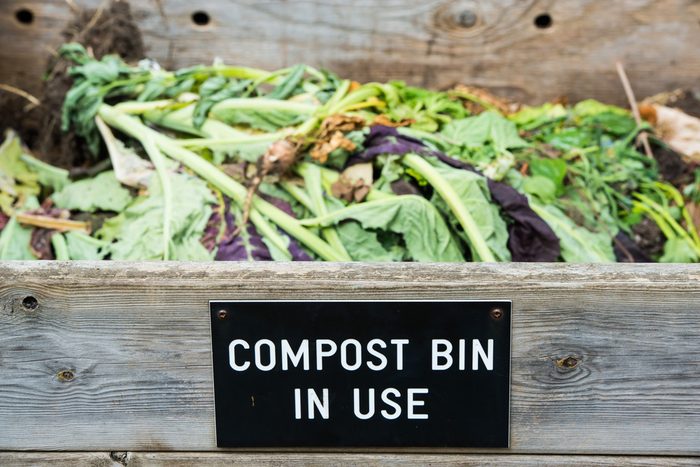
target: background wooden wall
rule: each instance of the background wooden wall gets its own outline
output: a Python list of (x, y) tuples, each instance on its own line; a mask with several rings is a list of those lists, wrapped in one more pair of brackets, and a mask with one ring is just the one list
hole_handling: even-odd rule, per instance
[[(694, 0), (302, 0), (296, 1), (228, 0), (132, 0), (134, 14), (143, 31), (150, 55), (169, 68), (211, 61), (216, 55), (228, 62), (274, 69), (299, 62), (322, 66), (362, 81), (396, 79), (435, 88), (444, 88), (459, 82), (487, 86), (516, 99), (535, 102), (566, 95), (574, 100), (592, 96), (621, 104), (624, 100), (614, 68), (614, 61), (623, 60), (639, 97), (679, 87), (700, 86), (700, 1)], [(39, 88), (45, 59), (60, 40), (60, 32), (71, 14), (66, 0), (2, 0), (0, 8), (0, 82), (17, 85), (35, 93)], [(79, 6), (97, 7), (102, 0), (73, 0)], [(193, 18), (209, 22), (203, 25), (195, 24)]]

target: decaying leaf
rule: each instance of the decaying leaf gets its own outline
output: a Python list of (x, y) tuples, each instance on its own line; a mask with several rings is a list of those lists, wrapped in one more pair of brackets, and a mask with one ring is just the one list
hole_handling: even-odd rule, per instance
[(448, 93), (465, 100), (464, 106), (473, 114), (478, 114), (487, 110), (497, 110), (506, 115), (516, 112), (520, 106), (505, 99), (496, 96), (485, 89), (477, 87), (464, 85), (458, 85)]
[(684, 155), (691, 160), (695, 162), (700, 162), (700, 119), (689, 115), (678, 109), (656, 104), (644, 105), (645, 110), (643, 114), (646, 120), (655, 125), (656, 130), (660, 137), (674, 150)]
[(32, 230), (30, 241), (30, 248), (33, 254), (40, 260), (51, 260), (55, 258), (52, 248), (51, 241), (52, 236), (57, 232), (54, 230), (43, 228), (37, 228)]
[(379, 125), (393, 127), (402, 127), (409, 126), (415, 123), (415, 119), (403, 119), (398, 121), (394, 121), (384, 114), (380, 114), (375, 117), (371, 125)]
[(365, 199), (371, 188), (373, 181), (373, 171), (372, 162), (356, 164), (350, 166), (344, 170), (340, 177), (331, 187), (332, 194), (337, 198), (342, 199), (348, 202), (360, 202)]
[(320, 128), (315, 142), (310, 152), (311, 157), (321, 163), (325, 163), (328, 159), (329, 154), (338, 149), (344, 149), (350, 152), (356, 150), (356, 145), (352, 141), (345, 137), (346, 133), (363, 128), (366, 122), (360, 117), (344, 115), (332, 115), (324, 120)]

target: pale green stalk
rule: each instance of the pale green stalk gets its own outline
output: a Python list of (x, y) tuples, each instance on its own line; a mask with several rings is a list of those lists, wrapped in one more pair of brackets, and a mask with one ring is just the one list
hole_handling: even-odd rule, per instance
[(51, 243), (55, 254), (56, 260), (63, 261), (71, 260), (68, 250), (67, 244), (65, 239), (63, 235), (59, 232), (55, 232), (51, 237)]
[[(306, 189), (312, 202), (312, 211), (315, 216), (323, 216), (329, 212), (324, 199), (320, 167), (314, 164), (304, 164), (306, 165), (297, 167), (297, 172), (304, 178)], [(347, 261), (351, 261), (352, 259), (347, 252), (335, 228), (330, 226), (321, 229), (321, 233), (325, 240), (341, 254), (345, 256)]]
[(406, 154), (402, 159), (403, 163), (417, 172), (426, 180), (448, 205), (462, 227), (470, 242), (478, 258), (473, 259), (486, 262), (495, 262), (496, 259), (480, 232), (476, 223), (457, 193), (444, 179), (431, 164), (422, 157), (414, 154)]
[[(177, 160), (225, 194), (233, 198), (235, 202), (241, 206), (245, 203), (247, 192), (246, 188), (221, 171), (215, 166), (194, 153), (178, 145), (174, 140), (147, 127), (136, 118), (119, 112), (107, 105), (103, 105), (98, 112), (105, 122), (140, 140), (144, 138), (151, 137), (160, 150), (171, 158)], [(309, 231), (296, 219), (255, 195), (250, 218), (258, 228), (256, 220), (260, 214), (266, 216), (289, 234), (303, 243), (322, 258), (328, 261), (343, 261), (343, 257), (324, 241)], [(288, 246), (282, 245), (280, 249), (285, 250)]]
[(172, 206), (173, 200), (172, 186), (166, 160), (152, 138), (146, 137), (140, 140), (144, 148), (155, 168), (159, 179), (163, 195), (163, 259), (168, 260), (170, 256)]

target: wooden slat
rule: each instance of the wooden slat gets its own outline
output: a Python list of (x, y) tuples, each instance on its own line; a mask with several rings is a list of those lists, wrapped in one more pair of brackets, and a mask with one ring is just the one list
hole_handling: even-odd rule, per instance
[[(207, 302), (211, 299), (513, 299), (511, 446), (514, 453), (659, 454), (700, 454), (700, 272), (698, 265), (430, 264), (228, 263), (2, 262), (0, 270), (0, 450), (215, 450), (210, 341)], [(33, 310), (21, 306), (25, 296), (35, 296), (39, 305)], [(572, 369), (559, 362), (572, 355), (579, 363)], [(73, 381), (61, 380), (63, 369), (75, 373)]]
[[(693, 0), (641, 0), (629, 1), (587, 0), (378, 0), (310, 0), (302, 2), (243, 0), (215, 1), (163, 0), (131, 3), (152, 57), (169, 67), (180, 67), (212, 60), (216, 55), (228, 62), (274, 69), (299, 62), (322, 66), (361, 81), (403, 79), (413, 84), (442, 88), (461, 82), (487, 86), (517, 99), (535, 103), (567, 94), (572, 100), (594, 97), (617, 103), (625, 102), (614, 68), (615, 60), (623, 60), (639, 97), (683, 86), (697, 86), (700, 64), (696, 46), (700, 41), (700, 4)], [(38, 91), (47, 50), (60, 42), (60, 32), (70, 15), (66, 0), (4, 0), (0, 9), (0, 43), (12, 45), (0, 49), (0, 81)], [(18, 23), (14, 13), (21, 8), (31, 9), (36, 20), (30, 25)], [(191, 17), (194, 11), (205, 11), (212, 20), (207, 26), (195, 26)], [(534, 18), (547, 12), (553, 23), (547, 30), (535, 27)], [(77, 5), (95, 7), (103, 0), (76, 0)]]
[(482, 467), (635, 467), (697, 466), (698, 458), (683, 457), (596, 456), (522, 455), (457, 455), (453, 454), (439, 455), (407, 454), (296, 454), (288, 453), (278, 454), (260, 453), (256, 454), (238, 453), (181, 453), (159, 452), (65, 453), (43, 452), (0, 452), (0, 465), (16, 467), (44, 465), (56, 467), (181, 467), (215, 466), (228, 467), (276, 467), (283, 465), (313, 467), (332, 467), (351, 466), (378, 467), (382, 466), (401, 467), (447, 466)]

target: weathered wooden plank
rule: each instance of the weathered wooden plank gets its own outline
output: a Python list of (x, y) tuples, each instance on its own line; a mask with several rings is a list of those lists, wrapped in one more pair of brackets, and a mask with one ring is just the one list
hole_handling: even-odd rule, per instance
[[(4, 263), (0, 264), (0, 369), (3, 375), (0, 397), (0, 449), (155, 450), (207, 450), (215, 448), (207, 303), (208, 299), (411, 298), (513, 299), (512, 452), (695, 454), (700, 452), (697, 435), (700, 430), (700, 301), (700, 269), (696, 266), (628, 265), (522, 265), (313, 264), (63, 263)], [(21, 304), (28, 295), (36, 298), (38, 305), (34, 310)], [(573, 356), (575, 368), (567, 368), (560, 360)]]
[[(682, 86), (697, 86), (700, 63), (695, 44), (700, 43), (700, 4), (693, 0), (642, 0), (613, 2), (602, 0), (437, 0), (380, 1), (312, 0), (302, 2), (242, 0), (216, 1), (161, 0), (152, 2), (132, 2), (134, 12), (152, 56), (168, 67), (180, 67), (220, 57), (226, 61), (273, 69), (300, 62), (326, 67), (361, 81), (403, 79), (413, 84), (442, 88), (461, 82), (492, 87), (500, 93), (533, 103), (568, 94), (573, 100), (594, 97), (618, 103), (625, 102), (614, 68), (614, 61), (623, 59), (639, 97)], [(60, 40), (59, 33), (71, 13), (65, 0), (5, 0), (0, 10), (0, 42), (11, 45), (0, 50), (0, 81), (38, 91), (43, 70), (43, 59)], [(20, 23), (15, 14), (22, 9), (33, 12), (33, 23)], [(198, 26), (193, 20), (194, 12), (206, 13), (209, 23)], [(77, 5), (96, 7), (102, 0), (76, 0)]]
[(362, 264), (297, 263), (292, 264), (63, 262), (4, 262), (0, 266), (0, 449), (115, 450), (215, 450), (210, 344), (207, 302), (211, 299), (377, 299), (512, 299), (514, 304), (512, 357), (512, 453), (700, 454), (700, 297), (700, 269), (695, 265)]
[(93, 453), (17, 452), (0, 452), (0, 464), (9, 467), (47, 465), (64, 467), (183, 467), (206, 466), (237, 467), (276, 467), (282, 465), (302, 465), (308, 467), (362, 466), (366, 467), (395, 466), (408, 467), (439, 466), (528, 467), (584, 467), (635, 467), (696, 466), (699, 458), (685, 457), (596, 456), (532, 455), (464, 455), (454, 454), (436, 455), (414, 454), (375, 454), (265, 453), (250, 454), (246, 453), (127, 452)]

